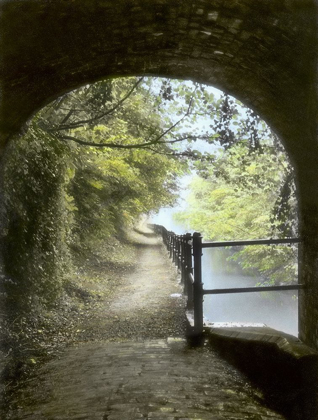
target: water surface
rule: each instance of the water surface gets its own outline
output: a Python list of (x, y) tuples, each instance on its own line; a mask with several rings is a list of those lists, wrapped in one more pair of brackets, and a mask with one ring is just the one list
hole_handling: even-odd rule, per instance
[[(248, 322), (263, 323), (278, 330), (298, 336), (298, 291), (274, 291), (269, 292), (210, 295), (204, 297), (204, 315), (209, 321), (216, 322)], [(204, 253), (202, 259), (202, 268), (204, 288), (208, 289), (253, 287), (263, 279), (256, 277), (243, 275), (238, 268), (235, 271), (235, 266), (224, 263), (226, 256), (226, 251), (211, 249), (204, 249)]]
[[(204, 314), (205, 318), (212, 322), (234, 322), (263, 323), (272, 328), (297, 336), (298, 334), (298, 291), (274, 291), (272, 292), (245, 293), (226, 295), (207, 295), (204, 299)], [(238, 265), (226, 263), (227, 253), (224, 249), (204, 249), (202, 260), (202, 278), (205, 289), (252, 287), (263, 280), (263, 278), (243, 275)], [(188, 227), (174, 221), (172, 214), (180, 209), (162, 209), (157, 216), (153, 217), (151, 222), (162, 225), (178, 234), (182, 234), (188, 232), (192, 232)]]

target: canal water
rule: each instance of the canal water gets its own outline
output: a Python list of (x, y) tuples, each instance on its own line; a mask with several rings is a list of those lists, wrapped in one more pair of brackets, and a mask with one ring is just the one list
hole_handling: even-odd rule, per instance
[[(213, 322), (244, 322), (263, 323), (278, 330), (294, 335), (298, 335), (298, 291), (288, 291), (284, 292), (276, 291), (272, 292), (247, 293), (216, 295), (211, 295), (205, 296), (204, 303), (204, 316), (209, 320)], [(203, 283), (205, 289), (252, 287), (261, 281), (259, 277), (247, 276), (242, 274), (238, 266), (235, 270), (235, 265), (226, 263), (227, 254), (227, 250), (204, 249), (202, 260)]]
[[(287, 333), (298, 336), (298, 291), (274, 291), (272, 292), (247, 293), (218, 295), (209, 295), (204, 297), (204, 317), (211, 322), (229, 322), (262, 323), (268, 326)], [(244, 287), (252, 287), (263, 280), (261, 278), (244, 275), (239, 266), (232, 262), (228, 263), (226, 260), (228, 255), (226, 249), (204, 249), (202, 260), (202, 276), (205, 289), (229, 288)], [(178, 234), (182, 234), (188, 232), (193, 232), (189, 228), (177, 223), (173, 219), (173, 209), (162, 209), (159, 214), (153, 217), (151, 222), (162, 225)]]

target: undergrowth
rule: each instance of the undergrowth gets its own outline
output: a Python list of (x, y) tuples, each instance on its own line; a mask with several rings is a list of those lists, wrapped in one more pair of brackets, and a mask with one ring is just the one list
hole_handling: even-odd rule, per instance
[[(10, 409), (20, 388), (25, 381), (33, 375), (42, 364), (50, 359), (58, 356), (66, 346), (80, 342), (85, 341), (85, 325), (113, 294), (120, 284), (120, 280), (123, 274), (134, 267), (135, 248), (123, 236), (120, 240), (113, 237), (101, 244), (95, 252), (89, 249), (72, 250), (74, 271), (73, 275), (63, 282), (63, 288), (59, 300), (49, 308), (39, 305), (35, 306), (27, 312), (21, 312), (14, 317), (12, 313), (8, 314), (2, 313), (2, 320), (0, 329), (1, 339), (0, 348), (1, 390), (3, 395), (2, 402), (3, 415)], [(5, 303), (5, 296), (2, 292), (0, 297), (3, 308)]]

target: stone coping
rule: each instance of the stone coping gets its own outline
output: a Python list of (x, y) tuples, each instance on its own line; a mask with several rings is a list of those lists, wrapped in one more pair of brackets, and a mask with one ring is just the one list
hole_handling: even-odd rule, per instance
[(261, 390), (262, 396), (272, 408), (282, 413), (290, 420), (312, 420), (318, 418), (318, 352), (306, 345), (296, 337), (274, 329), (262, 324), (229, 322), (219, 323), (213, 323), (205, 320), (203, 330), (203, 336), (196, 336), (193, 326), (193, 314), (190, 310), (187, 314), (189, 326), (189, 338), (194, 340), (200, 344), (208, 345), (215, 350), (224, 358), (234, 365), (249, 378), (256, 387)]
[[(240, 342), (245, 343), (252, 342), (256, 345), (272, 345), (276, 347), (276, 349), (294, 359), (311, 358), (317, 359), (318, 363), (318, 352), (305, 344), (301, 340), (294, 336), (274, 329), (260, 323), (221, 322), (215, 322), (215, 323), (204, 320), (204, 334), (213, 340), (219, 338), (228, 339), (236, 342), (237, 345)], [(187, 315), (188, 322), (192, 328), (194, 325), (192, 312), (188, 310)]]
[(220, 326), (213, 326), (213, 324), (209, 324), (204, 327), (205, 333), (211, 336), (216, 335), (220, 337), (225, 337), (234, 339), (237, 341), (248, 341), (262, 343), (271, 343), (277, 347), (281, 351), (296, 359), (300, 359), (304, 357), (313, 357), (318, 359), (318, 352), (312, 349), (299, 340), (297, 337), (293, 336), (266, 326), (251, 326), (247, 325), (237, 326), (228, 326), (224, 327)]

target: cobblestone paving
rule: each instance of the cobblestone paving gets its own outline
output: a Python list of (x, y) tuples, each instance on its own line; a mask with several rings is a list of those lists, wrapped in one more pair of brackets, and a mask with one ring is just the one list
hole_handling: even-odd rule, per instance
[(15, 419), (50, 420), (127, 420), (138, 419), (157, 420), (162, 419), (169, 420), (246, 419), (263, 420), (284, 418), (260, 404), (248, 383), (229, 365), (214, 353), (204, 348), (189, 348), (184, 340), (169, 338), (165, 340), (151, 340), (144, 342), (125, 341), (121, 343), (91, 343), (68, 349), (61, 359), (52, 361), (42, 368), (40, 379), (32, 380), (24, 393), (24, 398), (29, 403), (20, 413), (16, 414)]

